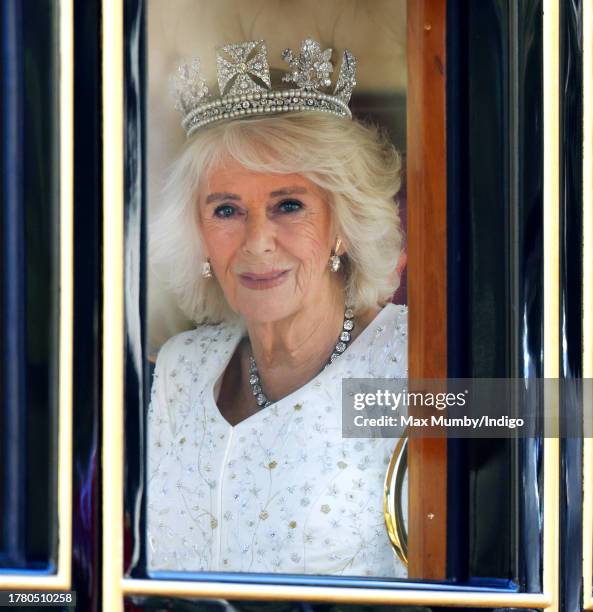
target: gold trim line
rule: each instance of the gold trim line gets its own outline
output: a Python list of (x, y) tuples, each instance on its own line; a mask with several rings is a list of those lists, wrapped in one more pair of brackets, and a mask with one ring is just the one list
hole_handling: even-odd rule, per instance
[(73, 341), (73, 257), (73, 155), (74, 151), (73, 132), (74, 111), (73, 104), (74, 53), (73, 0), (61, 0), (60, 5), (60, 187), (60, 295), (59, 368), (58, 475), (58, 519), (59, 523), (58, 560), (58, 576), (60, 582), (70, 588), (72, 547), (72, 452), (73, 442), (72, 435)]
[(439, 592), (424, 590), (403, 590), (368, 588), (295, 586), (287, 585), (251, 585), (230, 583), (128, 579), (123, 579), (122, 588), (125, 595), (169, 595), (175, 597), (202, 597), (256, 600), (328, 602), (382, 604), (437, 605), (454, 605), (484, 607), (493, 607), (508, 606), (520, 608), (548, 608), (552, 603), (544, 594), (464, 593)]
[[(559, 226), (560, 207), (559, 174), (559, 85), (560, 81), (559, 60), (560, 53), (559, 0), (544, 0), (543, 11), (543, 64), (544, 146), (544, 185), (543, 216), (544, 246), (544, 377), (558, 379), (560, 372), (560, 343), (559, 339), (560, 321), (560, 274), (559, 261), (560, 257)], [(543, 590), (552, 602), (550, 609), (557, 612), (559, 603), (559, 481), (560, 443), (557, 437), (544, 438), (544, 467), (545, 481), (544, 485), (543, 574)], [(545, 397), (547, 414), (558, 414), (559, 399), (557, 395)]]
[(123, 468), (124, 335), (123, 263), (124, 259), (124, 182), (123, 171), (124, 167), (123, 26), (123, 4), (121, 0), (110, 0), (102, 2), (102, 56), (103, 110), (103, 225), (104, 229), (103, 248), (103, 437), (102, 449), (103, 481), (103, 609), (112, 612), (123, 611), (121, 580), (123, 572)]

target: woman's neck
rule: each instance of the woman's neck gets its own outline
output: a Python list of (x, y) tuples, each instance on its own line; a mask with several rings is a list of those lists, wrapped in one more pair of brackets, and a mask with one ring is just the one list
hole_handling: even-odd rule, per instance
[[(250, 344), (245, 345), (245, 353), (242, 360), (244, 385), (249, 385), (248, 357), (251, 352), (255, 359), (264, 393), (272, 401), (277, 401), (304, 385), (317, 375), (327, 364), (337, 342), (342, 329), (345, 307), (343, 294), (333, 296), (323, 304), (311, 304), (303, 308), (293, 315), (277, 322), (265, 323), (247, 322)], [(379, 309), (374, 309), (355, 319), (355, 326), (351, 338), (355, 338), (377, 313)]]

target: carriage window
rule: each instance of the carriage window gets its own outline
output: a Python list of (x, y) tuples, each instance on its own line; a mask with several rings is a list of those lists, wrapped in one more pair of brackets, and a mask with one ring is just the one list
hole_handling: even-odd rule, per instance
[(274, 3), (132, 0), (4, 0), (0, 9), (0, 511), (0, 595), (17, 590), (78, 591), (78, 605), (113, 610), (203, 606), (196, 598), (306, 602), (520, 608), (593, 607), (592, 276), (592, 3), (381, 0)]
[(70, 264), (68, 222), (70, 210), (69, 142), (64, 135), (72, 115), (63, 113), (70, 96), (65, 85), (71, 74), (67, 54), (70, 33), (59, 2), (23, 2), (3, 2), (0, 17), (2, 52), (0, 76), (2, 82), (0, 180), (0, 321), (0, 454), (0, 588), (28, 583), (53, 588), (64, 587), (64, 571), (70, 564), (69, 527), (70, 522), (69, 477), (69, 380), (68, 343), (63, 340), (70, 338), (72, 286), (67, 271)]

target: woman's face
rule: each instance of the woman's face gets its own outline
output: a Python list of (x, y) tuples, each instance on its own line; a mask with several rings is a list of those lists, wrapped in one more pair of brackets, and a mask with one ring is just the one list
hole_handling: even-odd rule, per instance
[(326, 192), (300, 174), (266, 174), (248, 170), (233, 160), (218, 167), (210, 175), (199, 196), (199, 223), (207, 254), (214, 272), (231, 307), (249, 320), (268, 322), (280, 320), (307, 306), (327, 304), (328, 292), (336, 288), (336, 275), (329, 271), (328, 262), (336, 237), (332, 230), (332, 218)]

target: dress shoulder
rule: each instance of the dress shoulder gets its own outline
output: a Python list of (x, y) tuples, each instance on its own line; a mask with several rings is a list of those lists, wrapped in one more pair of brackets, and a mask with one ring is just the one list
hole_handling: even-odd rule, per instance
[(177, 363), (181, 360), (186, 361), (207, 361), (218, 352), (218, 347), (232, 339), (239, 330), (239, 325), (230, 323), (200, 325), (193, 329), (182, 332), (168, 339), (161, 347), (157, 355), (157, 368), (160, 364), (160, 369), (166, 370), (168, 366)]
[(149, 436), (159, 436), (164, 427), (168, 427), (172, 435), (178, 432), (180, 419), (186, 418), (199, 403), (200, 395), (210, 380), (216, 379), (236, 343), (240, 328), (236, 325), (223, 323), (218, 325), (201, 325), (194, 329), (177, 334), (165, 342), (158, 353), (153, 375), (150, 406), (148, 414)]

